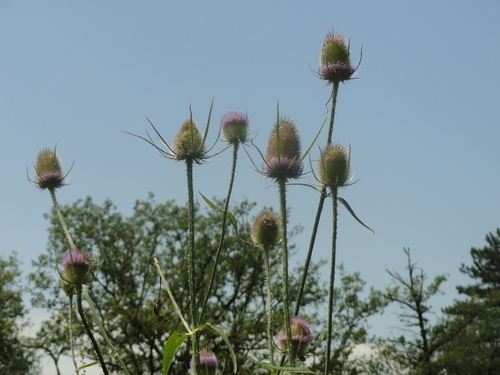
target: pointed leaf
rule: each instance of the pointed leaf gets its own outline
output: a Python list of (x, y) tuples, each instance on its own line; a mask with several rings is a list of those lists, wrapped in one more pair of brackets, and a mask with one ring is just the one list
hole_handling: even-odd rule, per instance
[(306, 367), (284, 367), (271, 365), (267, 363), (256, 361), (256, 363), (271, 370), (273, 370), (286, 373), (293, 373), (310, 374), (317, 375), (316, 373)]
[(229, 221), (235, 230), (236, 234), (238, 234), (238, 223), (234, 216), (230, 211), (226, 211), (223, 209), (217, 206), (206, 197), (200, 192), (199, 193), (208, 205), (208, 206), (214, 210), (218, 210), (222, 212), (226, 212), (227, 217)]
[(164, 346), (163, 352), (163, 356), (162, 375), (167, 375), (171, 365), (173, 362), (176, 353), (182, 344), (189, 335), (178, 330), (176, 330), (171, 334), (169, 338), (166, 342)]
[(210, 324), (210, 323), (206, 323), (199, 328), (201, 329), (208, 328), (215, 332), (217, 334), (223, 339), (227, 346), (230, 352), (233, 363), (234, 369), (234, 373), (237, 373), (237, 362), (235, 353), (233, 348), (225, 332), (222, 328), (216, 327)]
[(338, 197), (338, 201), (340, 201), (350, 213), (353, 217), (356, 220), (362, 225), (366, 228), (375, 233), (372, 229), (363, 223), (356, 215), (348, 203), (342, 198)]

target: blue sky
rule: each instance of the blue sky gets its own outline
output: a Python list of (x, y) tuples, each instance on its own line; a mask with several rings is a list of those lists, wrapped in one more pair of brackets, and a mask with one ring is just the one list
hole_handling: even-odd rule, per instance
[[(343, 209), (340, 216), (338, 259), (350, 272), (359, 271), (369, 286), (382, 287), (390, 283), (385, 268), (402, 270), (406, 263), (402, 248), (411, 247), (414, 260), (430, 275), (449, 273), (444, 296), (434, 302), (440, 308), (456, 298), (455, 285), (470, 282), (457, 270), (461, 263), (470, 263), (469, 248), (484, 246), (484, 235), (500, 226), (499, 122), (500, 32), (500, 3), (494, 0), (414, 2), (404, 1), (316, 1), (312, 2), (226, 1), (187, 2), (161, 1), (1, 1), (0, 6), (0, 103), (2, 193), (1, 197), (0, 254), (5, 255), (16, 249), (24, 260), (23, 270), (29, 271), (31, 261), (47, 248), (47, 223), (42, 216), (51, 206), (49, 193), (36, 191), (26, 180), (26, 168), (32, 174), (32, 162), (40, 148), (55, 145), (66, 169), (76, 160), (68, 185), (58, 193), (61, 205), (91, 195), (98, 204), (110, 197), (122, 213), (130, 214), (134, 201), (154, 192), (158, 201), (175, 198), (180, 204), (186, 201), (184, 167), (159, 157), (153, 148), (121, 131), (145, 135), (148, 116), (168, 141), (174, 137), (192, 105), (194, 120), (205, 124), (212, 97), (214, 104), (210, 139), (216, 138), (218, 121), (229, 111), (248, 112), (251, 129), (256, 132), (255, 144), (263, 148), (280, 104), (280, 112), (298, 123), (304, 145), (310, 144), (326, 116), (330, 89), (311, 72), (317, 69), (320, 47), (325, 35), (333, 29), (351, 37), (352, 61), (357, 62), (363, 47), (363, 58), (357, 79), (340, 87), (334, 139), (352, 147), (352, 165), (359, 181), (341, 194), (376, 234), (363, 229)], [(241, 153), (233, 198), (277, 207), (277, 189), (252, 170), (250, 160)], [(304, 187), (290, 187), (288, 196), (292, 211), (291, 223), (304, 225), (304, 234), (294, 239), (300, 249), (296, 262), (305, 253), (317, 201), (317, 193)], [(225, 195), (231, 157), (229, 152), (215, 158), (212, 163), (195, 169), (195, 188), (208, 197)], [(326, 209), (314, 259), (328, 258), (331, 217)], [(311, 158), (318, 159), (318, 148), (314, 146)], [(311, 173), (302, 182), (315, 183)], [(324, 131), (317, 145), (323, 145), (326, 135)]]

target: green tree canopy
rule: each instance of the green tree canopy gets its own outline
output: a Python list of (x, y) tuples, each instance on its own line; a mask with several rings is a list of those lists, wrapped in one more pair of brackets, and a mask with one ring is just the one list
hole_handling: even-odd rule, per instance
[(6, 259), (0, 257), (0, 336), (1, 340), (0, 349), (0, 374), (19, 375), (24, 375), (36, 370), (36, 358), (32, 350), (27, 347), (25, 341), (21, 336), (21, 330), (26, 326), (26, 322), (21, 320), (26, 313), (22, 300), (23, 288), (18, 284), (18, 280), (21, 274), (19, 270), (19, 260), (15, 253)]
[[(78, 248), (90, 250), (99, 257), (100, 265), (95, 280), (89, 284), (90, 293), (114, 345), (120, 353), (132, 374), (151, 374), (160, 372), (163, 346), (170, 333), (177, 329), (183, 330), (166, 294), (160, 285), (158, 274), (152, 260), (158, 259), (173, 291), (174, 296), (182, 311), (188, 310), (188, 288), (185, 270), (188, 220), (187, 208), (170, 201), (159, 204), (151, 194), (148, 199), (136, 202), (132, 215), (128, 218), (120, 214), (109, 200), (98, 206), (90, 198), (60, 207)], [(225, 329), (236, 352), (239, 366), (252, 369), (256, 367), (250, 358), (259, 358), (258, 352), (265, 346), (265, 292), (262, 249), (241, 239), (248, 239), (250, 213), (255, 204), (244, 201), (232, 208), (232, 212), (239, 222), (239, 235), (232, 226), (228, 228), (212, 294), (205, 313), (206, 321)], [(37, 271), (29, 275), (36, 288), (33, 300), (36, 306), (53, 309), (51, 321), (65, 321), (60, 317), (66, 313), (67, 300), (60, 288), (57, 275), (54, 271), (55, 256), (59, 259), (68, 248), (53, 211), (48, 217), (51, 223), (48, 254), (41, 255), (36, 263)], [(199, 301), (203, 299), (219, 240), (221, 212), (215, 210), (205, 211), (198, 208), (196, 224), (196, 294)], [(319, 311), (325, 293), (319, 282), (318, 263), (311, 271), (303, 304), (310, 311)], [(227, 349), (222, 339), (203, 334), (202, 345), (216, 352), (225, 372), (232, 371), (232, 366)], [(275, 332), (279, 331), (282, 323), (280, 275), (277, 271), (272, 280), (275, 317)], [(186, 347), (181, 347), (170, 373), (179, 374), (187, 373), (190, 357)], [(54, 337), (45, 334), (46, 348), (52, 347), (51, 342), (65, 343), (64, 330), (53, 330)], [(279, 270), (280, 255), (277, 248), (271, 251), (271, 267)], [(292, 295), (297, 295), (300, 272), (293, 272)], [(90, 352), (90, 346), (84, 342), (84, 347)]]

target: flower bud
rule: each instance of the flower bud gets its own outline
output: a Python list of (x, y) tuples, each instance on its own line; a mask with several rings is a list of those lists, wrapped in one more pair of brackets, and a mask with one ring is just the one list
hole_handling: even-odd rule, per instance
[(226, 141), (233, 144), (242, 143), (246, 141), (248, 136), (248, 119), (246, 115), (241, 113), (235, 112), (230, 112), (222, 117), (221, 124), (222, 132)]
[(338, 34), (329, 33), (323, 43), (320, 56), (320, 60), (319, 75), (321, 79), (331, 82), (341, 82), (350, 79), (355, 70), (350, 64), (350, 55), (349, 46), (347, 45), (343, 36), (337, 33)]
[[(200, 375), (215, 375), (219, 366), (218, 361), (214, 353), (208, 350), (201, 350), (199, 355), (200, 357)], [(195, 367), (192, 359), (190, 363), (191, 371)]]
[(56, 154), (55, 149), (44, 148), (38, 154), (35, 165), (35, 180), (34, 182), (37, 187), (42, 190), (48, 189), (53, 190), (61, 187), (64, 185), (61, 164), (59, 159)]
[(301, 176), (303, 171), (303, 166), (300, 162), (301, 150), (300, 135), (297, 127), (293, 121), (285, 119), (281, 119), (274, 127), (268, 140), (264, 164), (263, 165), (263, 173), (268, 177), (279, 179), (297, 178)]
[[(291, 344), (293, 347), (295, 354), (299, 357), (303, 357), (306, 352), (308, 348), (308, 345), (313, 339), (309, 322), (306, 320), (297, 316), (293, 316), (290, 320), (291, 332)], [(278, 342), (280, 348), (283, 352), (287, 352), (287, 335), (286, 326), (284, 325), (281, 331), (277, 334), (276, 338)]]
[(204, 151), (203, 137), (198, 128), (195, 122), (188, 118), (182, 125), (174, 141), (174, 151), (176, 160), (192, 159), (196, 162), (200, 162), (204, 158), (205, 150)]
[(263, 213), (256, 218), (253, 225), (251, 233), (251, 237), (254, 243), (261, 246), (271, 246), (277, 243), (279, 232), (279, 219), (277, 215), (271, 212), (266, 212), (268, 213)]
[(321, 158), (319, 168), (319, 176), (320, 182), (324, 185), (332, 188), (335, 187), (345, 186), (349, 176), (349, 154), (347, 148), (339, 144), (327, 145), (321, 152)]
[(71, 249), (66, 252), (61, 261), (61, 263), (64, 269), (62, 274), (65, 282), (73, 284), (85, 284), (91, 280), (91, 271), (93, 260), (92, 252), (74, 249)]

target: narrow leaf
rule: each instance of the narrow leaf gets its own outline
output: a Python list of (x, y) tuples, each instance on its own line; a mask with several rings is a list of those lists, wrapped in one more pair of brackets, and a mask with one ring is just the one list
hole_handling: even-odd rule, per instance
[(162, 375), (167, 375), (171, 365), (173, 362), (176, 353), (182, 344), (189, 335), (178, 330), (176, 330), (171, 334), (169, 338), (166, 342), (164, 346), (163, 352), (163, 356)]
[(306, 367), (284, 367), (271, 365), (267, 363), (256, 361), (256, 363), (271, 370), (287, 373), (295, 373), (310, 374), (317, 375), (316, 373)]
[(355, 220), (356, 220), (362, 225), (366, 228), (375, 233), (372, 229), (363, 223), (356, 215), (348, 203), (342, 198), (338, 197), (338, 199), (345, 207), (348, 210)]
[(222, 212), (226, 212), (227, 217), (231, 224), (235, 230), (236, 234), (238, 234), (238, 225), (237, 221), (232, 213), (221, 208), (217, 206), (206, 197), (200, 192), (199, 193), (211, 209), (216, 210), (218, 210)]
[(237, 373), (237, 362), (235, 353), (233, 348), (225, 332), (222, 328), (216, 327), (212, 325), (209, 323), (205, 323), (204, 325), (200, 327), (201, 329), (205, 328), (209, 328), (217, 334), (223, 339), (227, 346), (230, 352), (232, 360), (233, 360), (234, 373)]

